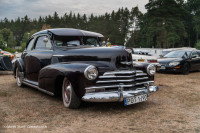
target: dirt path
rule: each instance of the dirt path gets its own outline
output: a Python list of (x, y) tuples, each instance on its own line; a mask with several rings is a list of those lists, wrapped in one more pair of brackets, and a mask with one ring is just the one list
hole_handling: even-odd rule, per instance
[(80, 108), (81, 109), (73, 110), (64, 108), (61, 99), (49, 96), (32, 88), (28, 87), (21, 88), (17, 87), (14, 78), (10, 75), (0, 75), (0, 133), (4, 132), (8, 133), (45, 132), (67, 132), (71, 133), (84, 132), (92, 132), (90, 133), (98, 132), (102, 133), (107, 132), (142, 132), (140, 133), (149, 132), (194, 132), (199, 133), (200, 131), (200, 77), (200, 72), (195, 72), (188, 75), (158, 74), (156, 74), (156, 84), (160, 86), (160, 91), (150, 96), (147, 102), (140, 103), (135, 105), (124, 107), (122, 103), (83, 103)]

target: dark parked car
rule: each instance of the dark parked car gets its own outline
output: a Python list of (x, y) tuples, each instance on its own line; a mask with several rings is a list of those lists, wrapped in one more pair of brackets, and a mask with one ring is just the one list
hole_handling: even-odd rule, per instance
[(34, 34), (29, 40), (25, 49), (20, 58), (16, 59), (13, 66), (14, 74), (18, 86), (22, 86), (24, 84), (31, 86), (50, 95), (62, 95), (64, 106), (71, 108), (78, 108), (82, 100), (92, 102), (107, 102), (124, 101), (125, 105), (128, 105), (140, 102), (146, 101), (150, 92), (154, 92), (158, 90), (158, 87), (153, 85), (155, 69), (154, 65), (149, 65), (145, 67), (144, 71), (135, 69), (132, 63), (132, 56), (125, 49), (102, 47), (100, 42), (103, 37), (101, 34), (92, 32), (74, 29), (49, 29)]
[(0, 71), (12, 71), (12, 66), (11, 59), (8, 57), (0, 54)]
[(200, 51), (196, 50), (188, 49), (190, 50), (181, 50), (173, 51), (165, 55), (164, 58), (160, 59), (158, 59), (158, 61), (161, 65), (160, 71), (168, 72), (168, 71), (180, 73), (187, 74), (191, 71), (200, 70)]

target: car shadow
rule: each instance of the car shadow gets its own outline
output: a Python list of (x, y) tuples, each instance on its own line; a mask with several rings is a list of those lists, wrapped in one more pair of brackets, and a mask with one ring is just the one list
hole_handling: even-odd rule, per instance
[[(83, 111), (88, 111), (88, 110), (100, 112), (106, 112), (110, 110), (122, 111), (125, 110), (136, 110), (134, 111), (140, 110), (144, 110), (150, 107), (158, 106), (157, 105), (157, 104), (153, 102), (149, 101), (147, 101), (140, 103), (135, 104), (126, 106), (125, 107), (124, 102), (88, 102), (82, 101), (80, 107), (76, 110)], [(55, 102), (59, 104), (58, 106), (63, 106), (63, 109), (65, 109), (64, 105), (62, 103), (62, 97), (60, 96), (51, 96), (40, 91), (34, 88), (27, 86), (22, 87), (27, 91), (31, 91), (29, 92), (34, 94), (32, 95), (38, 95), (36, 96), (42, 97), (48, 100), (53, 101), (54, 105), (55, 103)]]

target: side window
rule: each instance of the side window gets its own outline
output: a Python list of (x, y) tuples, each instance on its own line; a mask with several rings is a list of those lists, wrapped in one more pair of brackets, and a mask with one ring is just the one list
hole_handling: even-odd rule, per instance
[(199, 53), (198, 55), (197, 51), (193, 51), (192, 53), (192, 57), (197, 58), (199, 58)]
[(32, 48), (34, 43), (34, 39), (30, 40), (26, 49), (26, 50), (30, 51)]
[(200, 51), (197, 51), (197, 52), (200, 58)]
[(41, 36), (37, 38), (37, 40), (36, 44), (35, 49), (51, 49), (52, 46), (50, 40), (48, 39), (48, 40), (45, 44), (44, 39), (44, 38), (48, 38), (46, 36)]

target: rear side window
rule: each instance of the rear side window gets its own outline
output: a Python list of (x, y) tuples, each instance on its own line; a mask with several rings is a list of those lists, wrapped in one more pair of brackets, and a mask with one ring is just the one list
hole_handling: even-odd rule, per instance
[(34, 43), (34, 39), (31, 39), (27, 45), (27, 49), (28, 51), (32, 50), (33, 45)]
[(192, 56), (195, 56), (197, 58), (200, 56), (198, 52), (197, 54), (197, 51), (193, 51), (192, 54)]
[[(36, 44), (35, 49), (51, 49), (52, 46), (50, 41), (47, 36), (41, 36), (37, 38), (37, 40)], [(46, 38), (49, 40), (46, 42), (44, 42), (45, 37)]]
[(200, 51), (197, 51), (197, 52), (200, 58)]

